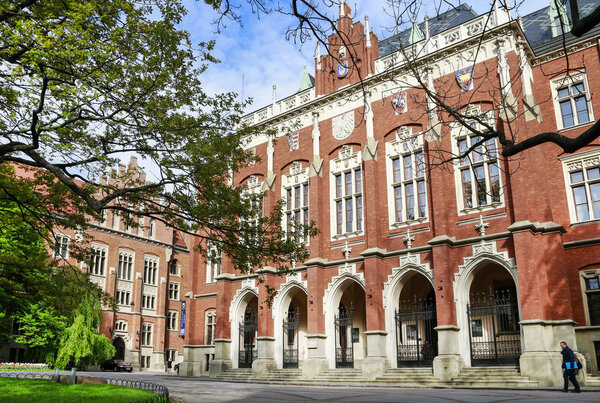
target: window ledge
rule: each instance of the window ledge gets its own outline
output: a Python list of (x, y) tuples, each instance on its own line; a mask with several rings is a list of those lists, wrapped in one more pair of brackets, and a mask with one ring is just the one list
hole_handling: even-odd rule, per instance
[(591, 126), (596, 123), (593, 120), (588, 122), (563, 128), (557, 130), (558, 133), (562, 133), (568, 131), (581, 128), (588, 126)]
[(345, 239), (358, 236), (364, 235), (364, 231), (360, 230), (362, 231), (357, 231), (348, 233), (340, 234), (332, 236), (332, 239), (335, 240)]
[(392, 229), (393, 228), (398, 228), (405, 227), (417, 224), (422, 224), (428, 222), (428, 217), (423, 217), (421, 218), (412, 220), (408, 220), (400, 222), (395, 222), (391, 224)]
[(600, 219), (594, 219), (592, 220), (588, 220), (579, 222), (571, 223), (570, 227), (575, 227), (587, 225), (592, 224), (596, 224), (600, 223)]
[(459, 211), (459, 215), (463, 216), (471, 214), (478, 213), (495, 209), (501, 208), (505, 207), (503, 202), (497, 202), (489, 205), (472, 208), (465, 208)]

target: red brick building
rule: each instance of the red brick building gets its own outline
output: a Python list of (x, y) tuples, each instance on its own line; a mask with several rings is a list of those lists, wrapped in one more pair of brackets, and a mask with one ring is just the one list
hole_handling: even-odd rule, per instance
[[(337, 36), (329, 37), (331, 55), (317, 55), (314, 78), (306, 72), (299, 92), (244, 117), (246, 123), (279, 130), (278, 142), (265, 136), (248, 143), (263, 160), (234, 175), (234, 182), (247, 186), (249, 192), (265, 191), (264, 209), (269, 210), (280, 197), (285, 199), (284, 226), (294, 237), (293, 222), (315, 221), (321, 233), (307, 241), (311, 259), (295, 264), (284, 278), (267, 266), (251, 276), (241, 276), (223, 256), (222, 269), (214, 284), (207, 281), (205, 262), (191, 259), (193, 296), (188, 301), (189, 328), (185, 338), (183, 374), (194, 375), (204, 372), (213, 353), (210, 374), (216, 376), (231, 368), (252, 368), (253, 376), (260, 376), (275, 368), (299, 367), (304, 378), (313, 378), (332, 368), (354, 367), (367, 379), (375, 379), (391, 368), (425, 366), (441, 381), (448, 381), (470, 367), (512, 365), (541, 386), (561, 383), (559, 343), (563, 339), (585, 356), (588, 372), (597, 372), (600, 343), (600, 149), (597, 142), (573, 154), (565, 154), (553, 143), (534, 147), (513, 158), (500, 158), (497, 139), (476, 146), (480, 138), (467, 127), (484, 130), (486, 125), (516, 136), (518, 141), (548, 131), (574, 137), (592, 125), (599, 110), (600, 84), (593, 80), (593, 72), (600, 68), (598, 27), (579, 39), (567, 33), (568, 73), (559, 20), (566, 21), (571, 11), (550, 6), (516, 19), (498, 5), (489, 14), (477, 15), (466, 4), (381, 41), (363, 22), (351, 20), (349, 6), (343, 5), (337, 25), (349, 38), (344, 47)], [(424, 85), (462, 114), (466, 124), (458, 123), (422, 89)], [(214, 352), (206, 333), (208, 312), (217, 312)], [(266, 302), (266, 289), (257, 282), (258, 274), (279, 291), (271, 307)], [(440, 156), (460, 153), (473, 147), (467, 157), (440, 164)], [(599, 5), (592, 1), (579, 1), (583, 16)]]

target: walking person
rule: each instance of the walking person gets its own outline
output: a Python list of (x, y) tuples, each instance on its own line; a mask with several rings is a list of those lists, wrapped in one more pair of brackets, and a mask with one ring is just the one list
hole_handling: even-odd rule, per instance
[(564, 384), (563, 392), (568, 392), (568, 385), (570, 380), (575, 388), (573, 391), (575, 393), (580, 393), (580, 387), (576, 378), (575, 374), (575, 370), (578, 369), (576, 364), (573, 350), (567, 346), (567, 342), (561, 340), (560, 345), (562, 349), (561, 353), (563, 357), (563, 361), (562, 366), (563, 370)]
[(171, 373), (172, 365), (172, 360), (170, 357), (167, 362), (167, 373), (169, 374)]

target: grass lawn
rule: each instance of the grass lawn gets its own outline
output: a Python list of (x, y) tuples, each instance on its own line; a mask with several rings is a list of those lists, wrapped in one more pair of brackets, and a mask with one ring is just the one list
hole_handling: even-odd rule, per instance
[(0, 402), (22, 403), (27, 402), (87, 402), (106, 402), (125, 403), (148, 398), (153, 396), (153, 393), (137, 389), (106, 384), (96, 385), (63, 385), (58, 383), (54, 383), (49, 380), (35, 379), (0, 378)]

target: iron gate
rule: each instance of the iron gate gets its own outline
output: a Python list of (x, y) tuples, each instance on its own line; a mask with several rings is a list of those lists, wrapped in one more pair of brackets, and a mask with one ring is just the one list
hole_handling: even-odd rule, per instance
[(238, 364), (239, 368), (252, 368), (252, 363), (257, 357), (257, 351), (254, 344), (257, 328), (257, 323), (256, 314), (250, 313), (245, 315), (239, 326), (239, 349)]
[(472, 365), (518, 365), (521, 352), (520, 334), (518, 308), (516, 298), (512, 296), (509, 289), (498, 289), (494, 291), (490, 290), (489, 294), (473, 294), (467, 308), (468, 315)]
[(353, 314), (354, 310), (352, 305), (348, 311), (341, 303), (338, 309), (338, 315), (334, 316), (336, 340), (336, 368), (354, 368), (353, 349), (353, 345), (355, 337), (353, 337)]
[(300, 314), (299, 310), (295, 313), (292, 308), (288, 313), (287, 318), (284, 318), (283, 323), (283, 368), (298, 368), (298, 342), (299, 344), (298, 336), (299, 320)]
[(436, 326), (436, 319), (435, 302), (433, 298), (417, 299), (415, 295), (414, 301), (401, 301), (399, 308), (395, 313), (397, 356), (397, 361), (398, 367), (407, 366), (423, 366), (432, 365), (434, 357), (437, 355), (437, 333), (434, 329)]

